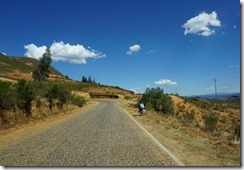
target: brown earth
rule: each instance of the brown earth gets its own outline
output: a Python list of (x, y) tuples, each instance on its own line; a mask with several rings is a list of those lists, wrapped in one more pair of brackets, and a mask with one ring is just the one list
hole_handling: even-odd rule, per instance
[[(33, 72), (26, 73), (28, 72), (23, 72), (17, 69), (14, 69), (16, 70), (12, 70), (11, 72), (2, 71), (2, 74), (6, 75), (5, 76), (15, 80), (22, 79), (29, 80), (33, 80), (32, 73)], [(48, 80), (61, 80), (66, 79), (62, 76), (52, 74), (50, 74)]]
[[(143, 116), (139, 116), (138, 109), (133, 107), (136, 101), (131, 101), (121, 100), (121, 104), (127, 111), (130, 114), (151, 133), (155, 137), (167, 148), (175, 155), (188, 166), (240, 166), (240, 143), (221, 135), (215, 135), (211, 132), (205, 131), (190, 124), (184, 124), (175, 118), (169, 117), (158, 113), (146, 111)], [(177, 97), (173, 99), (176, 103), (181, 101), (181, 99)], [(194, 108), (189, 103), (188, 107)], [(197, 113), (198, 109), (199, 108), (195, 108)]]

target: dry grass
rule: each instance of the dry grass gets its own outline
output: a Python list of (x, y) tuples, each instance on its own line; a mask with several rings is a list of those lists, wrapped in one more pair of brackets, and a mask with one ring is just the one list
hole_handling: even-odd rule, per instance
[[(163, 144), (168, 148), (174, 153), (189, 166), (240, 166), (240, 143), (234, 141), (233, 138), (230, 138), (229, 133), (223, 133), (223, 131), (211, 132), (207, 131), (193, 123), (187, 123), (183, 122), (176, 117), (168, 116), (162, 114), (158, 114), (154, 112), (150, 112), (146, 111), (145, 115), (141, 116), (134, 116), (139, 122)], [(178, 97), (173, 97), (173, 99), (175, 106), (179, 103), (185, 104), (185, 111), (189, 111), (194, 108), (195, 110), (195, 115), (199, 114), (203, 111), (189, 103), (184, 102), (184, 100)], [(121, 103), (127, 110), (131, 115), (138, 115), (138, 109), (132, 106), (137, 102), (121, 100)], [(226, 116), (229, 121), (225, 121), (230, 125), (232, 125), (234, 119), (228, 118), (230, 114), (226, 113), (221, 113)], [(224, 131), (228, 125), (226, 123)], [(219, 123), (218, 127), (223, 124)], [(179, 108), (174, 108), (177, 110)]]

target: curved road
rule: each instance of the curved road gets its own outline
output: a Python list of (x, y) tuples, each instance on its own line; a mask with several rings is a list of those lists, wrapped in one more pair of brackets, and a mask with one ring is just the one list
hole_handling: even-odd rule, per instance
[(30, 135), (28, 135), (20, 140), (11, 142), (8, 146), (0, 149), (0, 165), (3, 166), (178, 166), (167, 154), (160, 150), (156, 143), (134, 122), (131, 119), (119, 106), (119, 103), (116, 101), (96, 100), (99, 104), (76, 115), (49, 128), (46, 128)]

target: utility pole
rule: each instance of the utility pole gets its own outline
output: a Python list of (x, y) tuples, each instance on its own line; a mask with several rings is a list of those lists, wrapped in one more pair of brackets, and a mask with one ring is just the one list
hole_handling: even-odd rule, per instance
[(219, 80), (215, 78), (211, 80), (214, 81), (215, 85), (215, 96), (217, 102), (217, 91), (216, 82)]

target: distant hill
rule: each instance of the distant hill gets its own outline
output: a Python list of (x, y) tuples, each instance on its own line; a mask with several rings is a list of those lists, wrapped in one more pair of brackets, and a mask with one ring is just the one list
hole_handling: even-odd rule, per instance
[[(217, 93), (217, 97), (218, 99), (222, 99), (231, 97), (235, 96), (240, 98), (240, 93)], [(211, 94), (207, 94), (199, 95), (188, 96), (190, 97), (194, 97), (205, 98), (215, 98), (215, 93)]]
[[(123, 89), (117, 86), (116, 87), (107, 85), (103, 85), (92, 83), (85, 83), (69, 79), (66, 79), (58, 70), (53, 67), (50, 68), (51, 73), (49, 79), (50, 80), (55, 80), (51, 82), (53, 82), (61, 84), (66, 88), (70, 90), (76, 91), (80, 91), (88, 93), (91, 95), (94, 95), (102, 97), (111, 96), (117, 95), (117, 96), (121, 95), (126, 96), (133, 96), (134, 94), (135, 93), (129, 90)], [(20, 79), (33, 80), (32, 76), (32, 72), (36, 69), (39, 64), (39, 61), (35, 59), (26, 57), (22, 57), (8, 56), (1, 53), (0, 54), (0, 80), (7, 81), (11, 81)]]
[[(29, 80), (32, 79), (32, 73), (37, 67), (39, 63), (39, 61), (35, 59), (27, 57), (24, 57), (8, 56), (1, 53), (0, 54), (0, 77), (2, 77), (14, 79), (25, 79)], [(57, 70), (54, 67), (50, 67), (51, 75), (54, 76), (63, 77), (63, 75)]]

